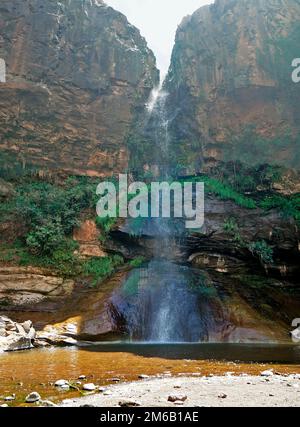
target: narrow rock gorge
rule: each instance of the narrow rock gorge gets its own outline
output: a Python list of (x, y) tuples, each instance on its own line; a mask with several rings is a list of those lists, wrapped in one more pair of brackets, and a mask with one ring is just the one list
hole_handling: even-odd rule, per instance
[[(0, 56), (7, 62), (7, 82), (0, 85), (0, 312), (20, 323), (32, 319), (39, 340), (49, 344), (72, 345), (83, 341), (118, 340), (176, 342), (290, 343), (291, 322), (300, 315), (299, 259), (300, 183), (299, 109), (300, 87), (291, 81), (292, 59), (298, 56), (300, 6), (297, 0), (238, 0), (218, 0), (185, 18), (178, 29), (168, 75), (160, 87), (155, 58), (137, 29), (121, 14), (99, 0), (67, 1), (17, 0), (13, 2), (2, 0), (0, 8)], [(155, 220), (96, 218), (96, 187), (102, 177), (115, 178), (123, 172), (147, 183), (161, 179), (205, 183), (205, 224), (201, 229), (185, 230), (183, 222), (177, 221), (170, 227)]]

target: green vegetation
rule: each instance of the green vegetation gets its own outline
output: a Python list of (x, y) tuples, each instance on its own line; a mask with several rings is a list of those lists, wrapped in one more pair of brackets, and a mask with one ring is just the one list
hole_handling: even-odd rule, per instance
[(300, 221), (300, 196), (298, 193), (297, 195), (286, 197), (280, 195), (276, 195), (268, 196), (260, 203), (261, 208), (267, 211), (271, 209), (275, 209), (279, 210), (284, 218), (293, 218), (298, 221)]
[(138, 257), (129, 262), (129, 265), (133, 268), (138, 268), (142, 266), (145, 261), (145, 258), (141, 256), (142, 257)]
[[(97, 200), (96, 190), (97, 182), (92, 179), (80, 177), (76, 178), (70, 178), (60, 184), (48, 182), (48, 178), (44, 180), (32, 176), (31, 172), (14, 179), (16, 194), (12, 199), (2, 202), (0, 206), (0, 222), (11, 220), (22, 224), (23, 234), (14, 242), (9, 245), (0, 245), (0, 260), (7, 263), (12, 262), (24, 266), (32, 265), (44, 268), (51, 268), (66, 277), (74, 277), (80, 275), (91, 278), (95, 285), (109, 276), (120, 266), (124, 263), (123, 257), (115, 256), (85, 260), (77, 256), (78, 243), (73, 240), (72, 236), (74, 228), (80, 224), (80, 216), (83, 211), (88, 210), (95, 211)], [(104, 232), (104, 238), (115, 221), (108, 218), (97, 222)]]
[(251, 252), (253, 256), (258, 257), (260, 261), (264, 264), (271, 264), (274, 262), (273, 257), (273, 251), (272, 247), (268, 245), (266, 241), (262, 240), (253, 242), (248, 242), (242, 238), (237, 221), (233, 218), (229, 218), (224, 221), (223, 228), (226, 233), (232, 238), (234, 243), (239, 247), (247, 249)]
[(263, 240), (255, 242), (249, 244), (248, 247), (251, 252), (253, 255), (258, 257), (263, 264), (272, 264), (273, 262), (273, 249)]
[(100, 258), (94, 258), (90, 259), (83, 264), (83, 272), (84, 276), (88, 277), (90, 276), (93, 280), (93, 285), (98, 285), (102, 281), (112, 275), (116, 268), (121, 267), (124, 263), (124, 259), (117, 255), (113, 255), (115, 256)]
[(230, 200), (234, 202), (238, 205), (245, 208), (250, 209), (255, 209), (257, 206), (256, 202), (251, 198), (239, 193), (235, 190), (229, 185), (214, 178), (206, 176), (201, 176), (188, 179), (184, 179), (185, 182), (203, 182), (205, 185), (205, 191), (208, 193), (212, 193), (218, 197), (222, 200)]

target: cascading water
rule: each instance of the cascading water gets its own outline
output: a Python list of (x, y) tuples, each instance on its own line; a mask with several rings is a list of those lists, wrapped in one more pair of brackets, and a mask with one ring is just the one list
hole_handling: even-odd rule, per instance
[[(198, 292), (191, 286), (192, 276), (189, 268), (177, 265), (174, 261), (177, 249), (176, 244), (177, 230), (174, 219), (157, 218), (148, 220), (147, 231), (154, 238), (153, 253), (153, 259), (145, 268), (134, 270), (124, 284), (121, 294), (115, 297), (113, 302), (125, 320), (126, 326), (132, 340), (163, 343), (178, 342), (199, 342), (208, 340), (208, 331), (211, 327), (213, 317), (208, 304), (205, 304), (205, 298), (200, 301)], [(162, 85), (151, 93), (147, 108), (146, 133), (151, 135), (157, 154), (156, 158), (161, 180), (166, 180), (170, 179), (169, 152), (171, 143), (169, 133), (169, 121), (166, 111), (167, 94)], [(146, 231), (140, 230), (141, 235)]]

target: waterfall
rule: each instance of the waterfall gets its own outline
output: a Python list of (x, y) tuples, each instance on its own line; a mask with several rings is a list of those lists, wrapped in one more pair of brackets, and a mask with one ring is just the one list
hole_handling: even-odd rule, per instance
[[(127, 328), (132, 340), (161, 343), (198, 342), (207, 340), (209, 327), (207, 320), (213, 318), (211, 314), (207, 313), (210, 309), (208, 304), (203, 304), (205, 300), (199, 303), (199, 295), (192, 289), (192, 275), (189, 268), (178, 265), (174, 260), (177, 249), (176, 242), (178, 232), (175, 226), (175, 219), (155, 218), (149, 220), (148, 228), (154, 238), (153, 251), (153, 259), (144, 268), (134, 271), (124, 284), (121, 297), (122, 302), (120, 305), (120, 294), (114, 301), (114, 305), (119, 305), (118, 309), (126, 321)], [(146, 109), (147, 121), (146, 119), (147, 135), (151, 136), (156, 153), (156, 161), (159, 168), (161, 180), (165, 181), (171, 179), (170, 169), (170, 151), (172, 142), (169, 133), (169, 120), (166, 108), (168, 93), (164, 90), (163, 83), (152, 91)], [(141, 234), (145, 233), (141, 229)]]

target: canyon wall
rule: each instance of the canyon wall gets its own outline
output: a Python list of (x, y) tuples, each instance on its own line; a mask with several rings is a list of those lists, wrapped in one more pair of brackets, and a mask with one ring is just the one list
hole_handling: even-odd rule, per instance
[(5, 59), (7, 70), (6, 83), (0, 83), (0, 168), (19, 163), (23, 168), (32, 166), (46, 170), (53, 170), (70, 174), (80, 174), (94, 176), (102, 176), (125, 171), (128, 161), (126, 138), (136, 113), (143, 108), (153, 86), (158, 82), (159, 74), (155, 64), (155, 58), (137, 29), (129, 24), (125, 16), (104, 4), (101, 0), (60, 1), (54, 0), (2, 0), (0, 6), (0, 58)]
[(200, 170), (204, 165), (209, 167), (219, 161), (241, 160), (252, 165), (259, 163), (273, 163), (300, 169), (300, 140), (299, 136), (300, 118), (300, 85), (292, 82), (292, 59), (300, 57), (300, 3), (295, 0), (275, 0), (271, 2), (266, 0), (216, 0), (215, 4), (200, 8), (191, 16), (185, 18), (178, 29), (169, 72), (164, 86), (170, 94), (168, 104), (168, 111), (173, 140), (172, 150), (175, 162), (181, 163), (183, 168), (190, 170)]

